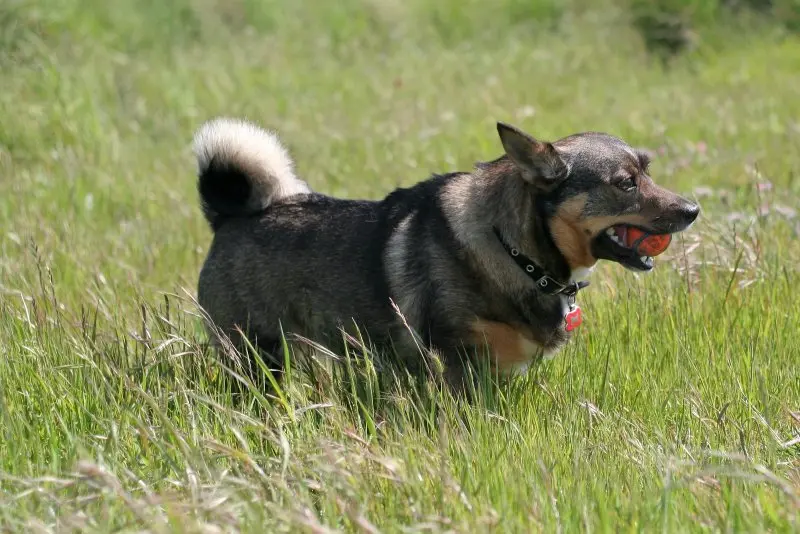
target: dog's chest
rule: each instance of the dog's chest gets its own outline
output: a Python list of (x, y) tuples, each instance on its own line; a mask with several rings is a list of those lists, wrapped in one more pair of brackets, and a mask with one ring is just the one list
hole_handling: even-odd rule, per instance
[(545, 344), (536, 340), (530, 328), (501, 322), (479, 319), (472, 324), (473, 341), (480, 348), (487, 347), (491, 363), (501, 374), (512, 374), (516, 372), (524, 372), (530, 364), (540, 358), (551, 358), (569, 337), (562, 327), (550, 342)]

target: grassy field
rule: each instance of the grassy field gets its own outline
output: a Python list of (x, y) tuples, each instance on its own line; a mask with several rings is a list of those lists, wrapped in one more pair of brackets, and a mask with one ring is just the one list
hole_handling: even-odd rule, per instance
[[(667, 65), (649, 56), (620, 1), (349, 0), (326, 1), (218, 0), (3, 0), (0, 17), (0, 531), (303, 532), (586, 532), (657, 531), (791, 532), (800, 528), (800, 307), (797, 296), (800, 224), (800, 37), (757, 18), (719, 23), (701, 35), (696, 47)], [(597, 270), (583, 300), (584, 326), (565, 352), (511, 382), (485, 388), (475, 405), (465, 405), (428, 387), (413, 388), (367, 363), (352, 363), (342, 371), (292, 375), (278, 397), (269, 399), (239, 380), (208, 351), (191, 296), (210, 236), (198, 205), (190, 141), (195, 127), (216, 114), (243, 116), (280, 131), (311, 186), (329, 194), (374, 198), (440, 171), (463, 170), (501, 153), (493, 123), (504, 119), (546, 139), (590, 129), (609, 131), (657, 154), (651, 171), (657, 182), (700, 199), (704, 213), (649, 275), (638, 276), (608, 264)]]

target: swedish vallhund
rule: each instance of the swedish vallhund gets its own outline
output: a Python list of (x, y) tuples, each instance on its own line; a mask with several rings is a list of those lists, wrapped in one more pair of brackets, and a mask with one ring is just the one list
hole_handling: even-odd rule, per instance
[(525, 368), (530, 362), (552, 353), (567, 342), (580, 319), (576, 296), (598, 259), (611, 260), (635, 271), (650, 271), (654, 260), (624, 245), (620, 234), (630, 227), (654, 234), (673, 234), (687, 229), (699, 215), (699, 205), (655, 184), (648, 174), (648, 155), (609, 134), (591, 132), (574, 134), (551, 143), (540, 141), (512, 126), (498, 122), (497, 130), (505, 153), (493, 161), (477, 164), (473, 171), (435, 175), (411, 187), (398, 189), (379, 201), (338, 199), (314, 192), (295, 173), (290, 155), (275, 135), (243, 120), (218, 118), (203, 124), (193, 142), (198, 164), (198, 188), (204, 213), (215, 235), (199, 277), (198, 300), (218, 341), (225, 338), (241, 349), (247, 340), (279, 373), (284, 359), (281, 340), (292, 333), (320, 343), (341, 343), (344, 333), (357, 331), (375, 347), (389, 348), (410, 369), (418, 369), (424, 354), (438, 354), (447, 383), (460, 390), (468, 363), (478, 354), (488, 355), (491, 368), (502, 374)]

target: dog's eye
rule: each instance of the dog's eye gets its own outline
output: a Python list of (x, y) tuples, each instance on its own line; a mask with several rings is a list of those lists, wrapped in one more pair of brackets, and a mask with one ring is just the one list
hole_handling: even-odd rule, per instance
[(626, 192), (631, 192), (636, 189), (636, 184), (634, 178), (629, 176), (622, 179), (618, 181), (615, 185), (620, 189)]

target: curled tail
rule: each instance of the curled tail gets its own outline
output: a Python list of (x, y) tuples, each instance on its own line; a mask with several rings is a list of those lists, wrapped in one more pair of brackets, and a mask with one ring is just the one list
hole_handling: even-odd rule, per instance
[(295, 175), (292, 160), (285, 148), (274, 134), (243, 120), (226, 118), (215, 118), (203, 124), (194, 136), (194, 150), (198, 166), (198, 186), (203, 212), (212, 229), (216, 230), (225, 219), (255, 213), (283, 198), (298, 194), (311, 192), (309, 186)]

